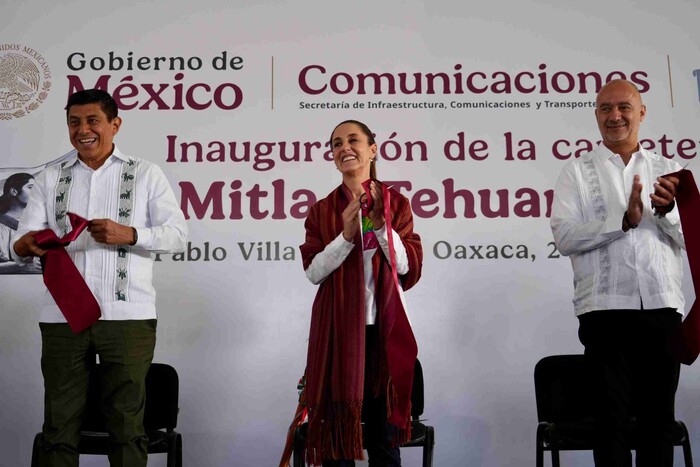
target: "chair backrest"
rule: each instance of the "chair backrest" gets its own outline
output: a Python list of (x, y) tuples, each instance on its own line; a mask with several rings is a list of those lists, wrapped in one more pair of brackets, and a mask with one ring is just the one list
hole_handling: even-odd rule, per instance
[(424, 383), (422, 367), (420, 362), (417, 358), (415, 362), (411, 401), (411, 414), (413, 418), (418, 418), (423, 414), (424, 408)]
[[(179, 394), (179, 380), (177, 372), (172, 366), (162, 363), (152, 363), (146, 377), (146, 402), (144, 420), (144, 425), (147, 431), (161, 429), (174, 429), (177, 425)], [(81, 427), (82, 431), (103, 432), (107, 431), (100, 402), (100, 364), (96, 363), (91, 369), (85, 418)]]
[(534, 375), (538, 421), (559, 422), (570, 422), (581, 421), (590, 416), (591, 411), (588, 373), (583, 355), (555, 355), (542, 358), (536, 365)]
[(147, 395), (144, 420), (144, 425), (147, 430), (164, 429), (172, 429), (176, 428), (179, 409), (179, 378), (177, 372), (172, 366), (162, 363), (152, 363), (146, 378), (146, 391)]

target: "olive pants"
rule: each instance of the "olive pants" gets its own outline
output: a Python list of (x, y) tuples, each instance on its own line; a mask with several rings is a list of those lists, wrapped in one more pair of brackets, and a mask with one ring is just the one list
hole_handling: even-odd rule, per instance
[(99, 321), (76, 336), (65, 323), (40, 323), (42, 338), (42, 355), (41, 362), (45, 391), (45, 405), (43, 434), (38, 455), (40, 467), (77, 467), (79, 463), (77, 450), (85, 407), (89, 380), (89, 372), (95, 352), (99, 355), (100, 365), (101, 404), (110, 437), (113, 443), (113, 450), (108, 454), (111, 467), (135, 467), (146, 466), (148, 441), (143, 425), (145, 401), (145, 379), (153, 357), (156, 338), (156, 319), (151, 320)]

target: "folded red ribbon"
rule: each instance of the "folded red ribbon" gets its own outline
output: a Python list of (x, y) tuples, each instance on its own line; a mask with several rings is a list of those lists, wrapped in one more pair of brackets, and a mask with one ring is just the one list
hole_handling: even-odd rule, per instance
[(678, 360), (685, 365), (691, 365), (700, 354), (700, 297), (700, 240), (700, 215), (700, 195), (691, 171), (683, 169), (679, 171), (665, 176), (676, 176), (679, 180), (676, 192), (676, 204), (678, 208), (685, 240), (687, 256), (695, 291), (696, 299), (682, 323), (678, 333), (671, 344), (672, 351)]
[(88, 328), (101, 317), (101, 310), (94, 296), (64, 247), (74, 241), (87, 226), (89, 221), (73, 213), (67, 213), (72, 227), (71, 232), (60, 238), (49, 228), (36, 233), (34, 237), (39, 247), (47, 251), (41, 258), (44, 282), (73, 332), (77, 334)]

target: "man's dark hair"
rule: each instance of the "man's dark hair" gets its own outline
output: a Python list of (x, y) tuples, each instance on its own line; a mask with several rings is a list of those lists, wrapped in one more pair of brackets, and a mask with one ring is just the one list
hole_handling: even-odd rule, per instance
[(118, 108), (116, 103), (110, 94), (105, 91), (97, 89), (86, 89), (88, 90), (77, 91), (69, 97), (65, 108), (66, 112), (66, 118), (68, 118), (70, 108), (75, 105), (83, 105), (95, 103), (99, 104), (102, 110), (105, 114), (110, 122), (118, 116)]

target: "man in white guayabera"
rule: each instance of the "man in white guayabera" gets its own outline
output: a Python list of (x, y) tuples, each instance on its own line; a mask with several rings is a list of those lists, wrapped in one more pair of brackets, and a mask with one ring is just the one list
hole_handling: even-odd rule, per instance
[(101, 318), (77, 334), (72, 331), (56, 301), (48, 293), (41, 311), (42, 357), (41, 361), (45, 390), (45, 413), (39, 460), (39, 466), (77, 467), (79, 431), (86, 401), (89, 359), (95, 351), (99, 355), (101, 370), (100, 383), (105, 405), (104, 413), (114, 448), (109, 455), (110, 466), (137, 467), (147, 464), (147, 439), (143, 425), (146, 375), (153, 357), (156, 334), (155, 290), (152, 285), (152, 253), (168, 253), (184, 251), (188, 230), (174, 194), (162, 171), (156, 165), (124, 154), (112, 142), (122, 123), (115, 101), (106, 91), (85, 89), (70, 96), (66, 108), (69, 138), (76, 151), (75, 157), (47, 168), (39, 174), (18, 226), (18, 238), (12, 247), (17, 261), (28, 261), (47, 252), (37, 245), (36, 232), (49, 228), (60, 237), (71, 230), (66, 213), (73, 213), (89, 220), (87, 232), (83, 232), (65, 249), (99, 305)]
[(680, 170), (679, 164), (642, 148), (638, 140), (638, 130), (647, 113), (639, 92), (631, 82), (616, 79), (603, 86), (597, 96), (595, 113), (602, 141), (594, 150), (566, 164), (557, 180), (550, 227), (560, 253), (570, 257), (574, 274), (574, 308), (579, 321), (579, 337), (585, 348), (585, 358), (589, 368), (597, 438), (594, 456), (596, 466), (632, 466), (632, 455), (625, 436), (625, 427), (634, 413), (640, 429), (641, 440), (636, 449), (636, 466), (673, 466), (673, 445), (669, 428), (674, 420), (674, 400), (678, 382), (680, 365), (669, 351), (669, 341), (681, 323), (683, 310), (681, 249), (685, 247), (678, 212), (674, 207), (678, 178), (662, 176)]

